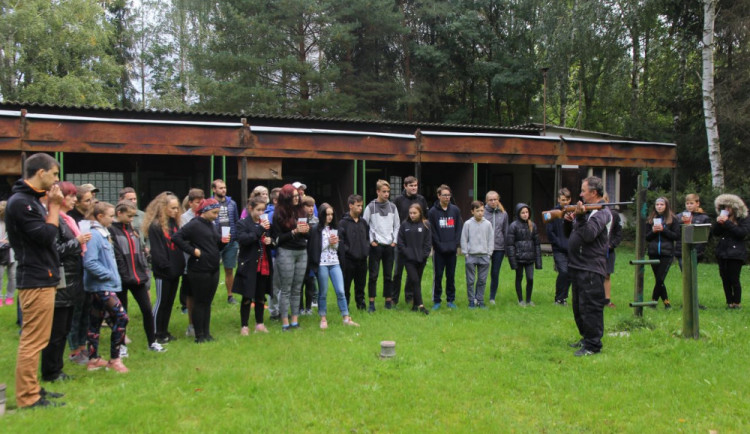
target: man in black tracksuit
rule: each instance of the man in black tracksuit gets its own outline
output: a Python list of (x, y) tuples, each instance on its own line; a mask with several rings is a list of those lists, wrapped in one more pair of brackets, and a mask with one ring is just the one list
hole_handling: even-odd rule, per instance
[(582, 339), (570, 345), (577, 348), (575, 356), (584, 356), (599, 353), (602, 347), (601, 338), (603, 334), (603, 310), (605, 303), (604, 281), (606, 274), (607, 256), (609, 241), (607, 225), (611, 222), (612, 218), (608, 209), (586, 210), (583, 204), (603, 203), (603, 184), (600, 178), (591, 176), (585, 179), (581, 187), (581, 200), (576, 204), (575, 219), (571, 222), (566, 216), (566, 223), (572, 224), (572, 231), (569, 238), (569, 273), (572, 284), (572, 302), (575, 321)]
[(350, 195), (348, 199), (349, 213), (344, 216), (339, 223), (339, 250), (338, 254), (343, 273), (345, 297), (349, 306), (350, 300), (350, 289), (352, 281), (354, 281), (355, 291), (355, 300), (357, 308), (361, 310), (366, 309), (364, 293), (368, 269), (367, 261), (370, 248), (369, 235), (369, 227), (366, 221), (361, 217), (363, 206), (363, 198), (359, 195)]
[[(422, 215), (427, 216), (428, 206), (424, 197), (417, 193), (418, 189), (418, 179), (413, 176), (409, 176), (404, 179), (404, 189), (402, 195), (395, 199), (395, 204), (402, 222), (408, 219), (408, 209), (412, 204), (417, 203), (422, 207)], [(397, 252), (396, 256), (395, 267), (392, 282), (392, 295), (393, 303), (397, 304), (400, 298), (401, 286), (401, 281), (405, 265), (404, 261)], [(410, 289), (405, 288), (404, 296), (407, 304), (411, 302), (413, 295)]]
[(446, 276), (446, 299), (448, 308), (456, 308), (455, 301), (455, 274), (457, 250), (460, 244), (463, 222), (458, 207), (450, 202), (452, 195), (451, 189), (446, 185), (441, 185), (437, 190), (438, 200), (428, 212), (428, 218), (432, 235), (434, 276), (432, 293), (433, 299), (433, 310), (441, 308), (442, 286), (443, 272)]

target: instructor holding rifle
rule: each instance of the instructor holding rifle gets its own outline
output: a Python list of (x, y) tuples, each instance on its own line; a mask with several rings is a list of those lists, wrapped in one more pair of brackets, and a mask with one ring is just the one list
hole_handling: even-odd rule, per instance
[[(569, 239), (568, 259), (569, 263), (569, 273), (572, 284), (572, 304), (575, 321), (582, 339), (569, 345), (579, 349), (574, 353), (577, 357), (592, 355), (600, 352), (602, 347), (601, 339), (603, 335), (603, 309), (605, 305), (604, 281), (606, 276), (606, 258), (608, 250), (608, 226), (612, 220), (611, 212), (603, 206), (603, 184), (600, 178), (592, 176), (583, 180), (580, 194), (583, 201), (578, 202), (573, 213), (565, 213), (565, 229), (572, 228)], [(600, 205), (592, 207), (588, 205)]]

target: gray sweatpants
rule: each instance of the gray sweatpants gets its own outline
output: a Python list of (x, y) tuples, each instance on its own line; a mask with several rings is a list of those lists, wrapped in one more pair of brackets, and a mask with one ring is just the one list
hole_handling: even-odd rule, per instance
[[(481, 256), (467, 255), (465, 259), (465, 268), (466, 274), (467, 292), (469, 303), (476, 301), (476, 303), (484, 303), (484, 296), (487, 278), (490, 266), (490, 256)], [(476, 283), (476, 291), (475, 288), (475, 281)]]
[(306, 250), (290, 250), (282, 248), (278, 248), (276, 257), (277, 269), (279, 277), (280, 292), (279, 301), (279, 312), (282, 318), (288, 318), (291, 304), (291, 316), (299, 316), (300, 304), (301, 288), (305, 275), (307, 264), (307, 254)]
[(271, 316), (275, 316), (279, 315), (279, 308), (280, 286), (280, 279), (278, 269), (278, 263), (275, 257), (272, 263), (273, 267), (272, 286), (272, 294), (271, 298), (269, 302), (269, 312)]

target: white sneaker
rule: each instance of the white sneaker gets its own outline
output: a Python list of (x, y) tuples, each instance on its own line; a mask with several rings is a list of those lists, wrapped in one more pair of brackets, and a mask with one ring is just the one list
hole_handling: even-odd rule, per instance
[(318, 307), (318, 303), (316, 302), (312, 302), (311, 305), (312, 308), (316, 308)]
[(185, 334), (188, 337), (194, 337), (195, 335), (194, 326), (189, 324)]
[(126, 345), (121, 345), (120, 350), (120, 358), (127, 358), (129, 357), (128, 350)]
[(492, 305), (496, 305), (496, 303), (494, 299), (492, 299), (488, 302)]
[(165, 352), (168, 350), (167, 349), (157, 342), (153, 342), (149, 347), (149, 350), (155, 352)]

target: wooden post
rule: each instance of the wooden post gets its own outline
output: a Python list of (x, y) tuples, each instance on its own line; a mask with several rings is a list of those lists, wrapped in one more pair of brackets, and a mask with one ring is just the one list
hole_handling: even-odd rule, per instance
[[(648, 184), (648, 175), (647, 171), (642, 171), (638, 177), (636, 199), (636, 215), (635, 221), (636, 228), (635, 241), (635, 260), (639, 261), (643, 259), (645, 248), (645, 235), (643, 232), (647, 209), (646, 198), (646, 188)], [(645, 265), (636, 263), (634, 270), (634, 302), (637, 303), (643, 302), (643, 290)], [(634, 310), (635, 317), (642, 317), (644, 308), (640, 305), (635, 305)]]

